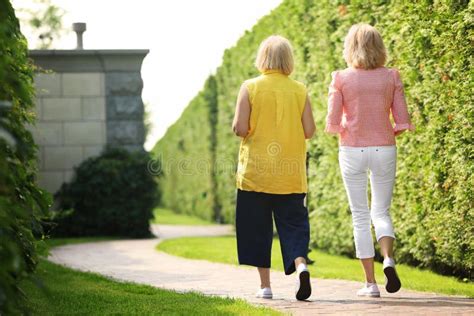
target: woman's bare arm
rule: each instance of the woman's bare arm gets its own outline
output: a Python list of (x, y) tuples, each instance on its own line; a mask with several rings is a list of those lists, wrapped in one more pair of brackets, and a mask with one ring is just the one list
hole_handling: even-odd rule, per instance
[(242, 84), (239, 93), (237, 101), (235, 113), (233, 122), (232, 127), (234, 133), (238, 136), (243, 137), (247, 136), (249, 129), (249, 122), (251, 109), (250, 106), (248, 90), (244, 84)]
[(304, 131), (305, 137), (306, 139), (310, 139), (314, 134), (316, 129), (312, 112), (311, 103), (309, 97), (310, 96), (307, 96), (305, 105), (302, 117), (302, 123)]

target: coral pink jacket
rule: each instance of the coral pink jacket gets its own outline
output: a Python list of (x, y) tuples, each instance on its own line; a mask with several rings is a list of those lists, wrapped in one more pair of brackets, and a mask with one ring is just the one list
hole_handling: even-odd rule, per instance
[[(350, 68), (332, 73), (332, 81), (329, 88), (328, 109), (325, 131), (329, 133), (340, 133), (340, 146), (364, 147), (369, 146), (382, 146), (395, 145), (395, 134), (403, 130), (414, 130), (414, 126), (411, 124), (405, 99), (403, 86), (398, 70), (382, 67), (370, 70)], [(396, 125), (392, 126), (390, 119), (390, 112)]]

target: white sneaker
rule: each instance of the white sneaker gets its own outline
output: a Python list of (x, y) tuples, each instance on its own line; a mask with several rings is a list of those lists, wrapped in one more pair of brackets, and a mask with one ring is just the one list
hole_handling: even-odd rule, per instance
[(394, 293), (398, 291), (401, 287), (401, 282), (396, 271), (395, 266), (395, 261), (391, 258), (386, 258), (383, 262), (383, 269), (385, 276), (386, 283), (385, 287), (387, 292), (390, 293)]
[(306, 265), (300, 264), (297, 269), (297, 281), (295, 294), (297, 300), (305, 300), (309, 298), (311, 294), (311, 290), (310, 275), (309, 271), (306, 267)]
[(257, 290), (256, 296), (257, 298), (272, 299), (273, 295), (272, 296), (272, 291), (270, 287), (266, 287), (262, 289)]
[(376, 283), (366, 283), (366, 284), (364, 287), (357, 291), (357, 295), (359, 296), (370, 297), (380, 297), (380, 292)]

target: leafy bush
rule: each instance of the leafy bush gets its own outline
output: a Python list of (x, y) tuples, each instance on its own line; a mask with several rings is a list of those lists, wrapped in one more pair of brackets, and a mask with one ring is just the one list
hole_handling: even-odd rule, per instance
[(203, 91), (193, 99), (177, 123), (168, 129), (165, 138), (157, 144), (153, 151), (156, 159), (163, 162), (162, 167), (163, 174), (159, 184), (163, 194), (161, 201), (163, 206), (177, 212), (192, 215), (196, 215), (207, 220), (213, 220), (220, 221), (221, 219), (214, 189), (215, 185), (213, 176), (215, 163), (215, 134), (217, 102), (216, 98), (217, 94), (215, 77), (211, 76), (207, 80)]
[[(366, 22), (376, 26), (382, 33), (389, 52), (388, 66), (397, 68), (401, 71), (410, 112), (417, 127), (416, 132), (402, 135), (398, 141), (399, 150), (398, 179), (392, 209), (397, 235), (397, 247), (396, 256), (398, 260), (442, 272), (472, 278), (474, 269), (474, 128), (472, 57), (474, 3), (462, 0), (430, 1), (324, 1), (286, 0), (242, 37), (235, 46), (225, 52), (222, 64), (216, 72), (217, 108), (216, 119), (208, 120), (210, 104), (200, 98), (203, 94), (212, 92), (207, 88), (191, 103), (182, 116), (156, 146), (157, 150), (166, 146), (165, 166), (171, 157), (191, 157), (199, 154), (202, 147), (204, 156), (215, 156), (214, 162), (236, 165), (239, 142), (230, 129), (239, 87), (244, 80), (257, 74), (253, 63), (259, 43), (267, 36), (277, 33), (289, 38), (295, 49), (296, 70), (292, 77), (306, 83), (309, 89), (319, 133), (309, 143), (310, 167), (308, 202), (311, 215), (312, 245), (332, 253), (354, 255), (350, 212), (339, 172), (337, 158), (337, 139), (322, 132), (326, 113), (327, 92), (331, 71), (345, 67), (342, 52), (343, 39), (352, 23)], [(164, 204), (168, 204), (171, 198), (178, 200), (183, 196), (192, 201), (200, 197), (194, 183), (203, 183), (206, 192), (213, 192), (215, 199), (205, 204), (206, 210), (189, 203), (186, 210), (206, 218), (210, 209), (217, 208), (225, 222), (233, 222), (235, 197), (235, 169), (218, 169), (207, 178), (197, 174), (181, 177), (179, 183), (180, 191), (174, 196), (170, 178), (163, 178)], [(212, 148), (209, 141), (215, 137), (216, 143)], [(215, 126), (202, 126), (216, 121)], [(194, 131), (192, 124), (200, 125)]]
[(20, 281), (31, 276), (36, 267), (38, 260), (38, 253), (44, 253), (43, 232), (41, 228), (41, 220), (47, 216), (51, 196), (39, 189), (35, 182), (37, 150), (31, 134), (25, 126), (34, 123), (33, 102), (34, 95), (33, 80), (33, 67), (27, 56), (27, 43), (20, 31), (18, 22), (11, 4), (6, 0), (0, 0), (0, 183), (0, 314), (26, 313), (23, 292), (18, 286)]
[(52, 231), (54, 235), (63, 236), (109, 236), (150, 237), (149, 223), (158, 198), (158, 191), (156, 179), (148, 169), (148, 164), (150, 160), (148, 153), (142, 152), (129, 152), (123, 149), (107, 149), (100, 156), (87, 159), (75, 168), (75, 174), (71, 182), (63, 185), (55, 195), (60, 211), (56, 214), (57, 226)]

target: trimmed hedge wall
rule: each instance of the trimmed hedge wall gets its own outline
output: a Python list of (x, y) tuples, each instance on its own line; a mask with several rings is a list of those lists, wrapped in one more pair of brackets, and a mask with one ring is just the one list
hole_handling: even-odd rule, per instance
[[(168, 164), (170, 158), (210, 157), (215, 154), (216, 168), (209, 174), (196, 174), (183, 177), (170, 176), (163, 179), (164, 203), (171, 208), (209, 218), (211, 210), (226, 222), (233, 222), (235, 197), (235, 170), (239, 141), (230, 131), (237, 93), (243, 80), (258, 75), (253, 63), (259, 43), (269, 35), (277, 33), (287, 37), (293, 43), (296, 60), (296, 70), (292, 77), (308, 85), (319, 132), (309, 143), (310, 164), (308, 201), (311, 214), (312, 245), (328, 252), (353, 256), (354, 252), (350, 212), (339, 172), (337, 158), (337, 138), (322, 133), (326, 112), (327, 92), (331, 71), (345, 68), (342, 52), (343, 39), (351, 24), (365, 22), (376, 26), (382, 33), (389, 53), (388, 66), (400, 69), (413, 122), (418, 126), (416, 132), (404, 134), (398, 138), (399, 155), (398, 176), (392, 211), (398, 237), (396, 256), (399, 261), (430, 268), (439, 272), (472, 278), (474, 259), (474, 149), (474, 112), (472, 96), (474, 78), (472, 69), (474, 4), (467, 1), (419, 1), (415, 2), (373, 1), (322, 1), (286, 0), (242, 37), (235, 46), (225, 52), (222, 64), (215, 74), (217, 86), (207, 86), (190, 105), (179, 120), (157, 144), (156, 152), (165, 152), (163, 164)], [(209, 119), (211, 105), (201, 95), (217, 93), (217, 119)], [(201, 194), (205, 191), (214, 197), (206, 201)]]
[(206, 82), (203, 90), (189, 104), (178, 121), (168, 129), (165, 137), (157, 143), (153, 150), (154, 158), (161, 161), (162, 172), (159, 186), (162, 193), (161, 201), (162, 205), (179, 213), (194, 215), (210, 220), (221, 220), (215, 213), (216, 197), (214, 190), (215, 182), (212, 177), (215, 155), (215, 133), (217, 105), (216, 100), (216, 82), (214, 76), (210, 76)]
[(27, 43), (20, 30), (19, 23), (10, 2), (6, 0), (0, 0), (0, 103), (0, 171), (0, 315), (21, 314), (27, 314), (24, 292), (19, 288), (20, 281), (32, 276), (38, 262), (38, 254), (45, 254), (44, 236), (41, 225), (41, 220), (46, 217), (51, 198), (49, 194), (39, 189), (35, 182), (37, 155), (37, 148), (26, 126), (35, 122), (34, 107), (33, 67), (28, 58)]

